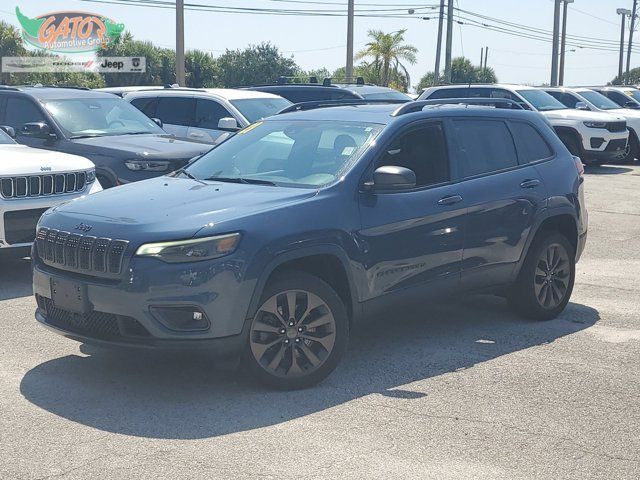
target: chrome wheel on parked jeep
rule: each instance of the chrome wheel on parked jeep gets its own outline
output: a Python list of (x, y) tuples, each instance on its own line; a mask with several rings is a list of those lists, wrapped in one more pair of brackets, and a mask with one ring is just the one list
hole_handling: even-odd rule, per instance
[(561, 304), (565, 297), (569, 287), (570, 276), (569, 255), (565, 248), (560, 243), (554, 243), (547, 246), (546, 250), (542, 252), (538, 260), (535, 273), (534, 284), (535, 293), (538, 301), (542, 307), (552, 309)]
[(319, 382), (334, 369), (345, 347), (348, 334), (346, 313), (343, 304), (331, 287), (318, 278), (302, 273), (296, 273), (279, 279), (267, 286), (260, 306), (252, 321), (249, 334), (249, 366), (260, 379), (277, 388), (301, 388)]

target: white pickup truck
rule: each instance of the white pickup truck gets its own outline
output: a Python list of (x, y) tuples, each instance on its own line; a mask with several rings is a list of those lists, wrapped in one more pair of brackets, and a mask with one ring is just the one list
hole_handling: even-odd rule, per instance
[(32, 148), (18, 144), (11, 138), (14, 134), (12, 127), (0, 127), (0, 260), (8, 257), (17, 258), (29, 255), (29, 250), (34, 240), (36, 224), (44, 211), (59, 204), (102, 190), (101, 186), (95, 178), (94, 164), (86, 158), (69, 154)]

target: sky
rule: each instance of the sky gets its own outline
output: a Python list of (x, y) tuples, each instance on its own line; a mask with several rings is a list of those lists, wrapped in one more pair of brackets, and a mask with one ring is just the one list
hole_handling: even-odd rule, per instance
[[(303, 69), (327, 67), (330, 71), (344, 65), (346, 57), (346, 17), (253, 15), (186, 10), (185, 15), (185, 43), (187, 49), (196, 48), (218, 55), (229, 49), (237, 49), (265, 41), (273, 42), (286, 56), (292, 56)], [(567, 34), (584, 38), (573, 41), (579, 46), (570, 46), (566, 58), (565, 85), (601, 84), (611, 80), (617, 73), (619, 53), (615, 49), (620, 37), (620, 16), (615, 13), (617, 8), (631, 8), (634, 0), (576, 0), (568, 7)], [(479, 64), (481, 47), (489, 46), (488, 65), (494, 68), (500, 82), (535, 84), (550, 82), (551, 42), (519, 37), (465, 23), (453, 26), (453, 57), (463, 55)], [(113, 5), (119, 0), (106, 0), (112, 2), (72, 0), (3, 0), (0, 4), (0, 19), (19, 26), (14, 10), (17, 5), (25, 15), (33, 17), (54, 11), (77, 10), (101, 14), (121, 23), (138, 39), (151, 41), (165, 47), (175, 47), (175, 10), (126, 5)], [(368, 30), (374, 29), (389, 32), (406, 29), (405, 42), (419, 48), (417, 64), (407, 66), (414, 86), (422, 75), (434, 68), (437, 32), (437, 9), (425, 8), (439, 4), (438, 0), (355, 0), (356, 9), (396, 9), (414, 8), (430, 19), (412, 18), (377, 18), (359, 17), (355, 19), (354, 40), (356, 52), (366, 44)], [(457, 8), (490, 17), (551, 32), (553, 24), (553, 0), (453, 0)], [(304, 0), (309, 3), (292, 3), (288, 0), (185, 0), (186, 3), (255, 8), (277, 8), (346, 10), (347, 0)], [(611, 41), (610, 51), (589, 49), (602, 40)], [(640, 55), (633, 53), (631, 67), (640, 66)], [(480, 22), (487, 22), (471, 14), (460, 13), (467, 18)], [(527, 31), (520, 26), (507, 27), (522, 34)], [(638, 52), (640, 52), (640, 34), (638, 34)]]

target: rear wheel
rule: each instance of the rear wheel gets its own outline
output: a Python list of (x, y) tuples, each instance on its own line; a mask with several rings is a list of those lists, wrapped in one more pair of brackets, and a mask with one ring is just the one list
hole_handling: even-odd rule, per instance
[(251, 324), (245, 360), (249, 370), (261, 381), (271, 387), (282, 389), (296, 389), (308, 387), (321, 381), (334, 370), (347, 346), (349, 333), (347, 312), (342, 301), (335, 291), (323, 280), (303, 272), (293, 272), (276, 278), (268, 283), (262, 296), (260, 306)]
[(554, 318), (564, 310), (570, 298), (573, 289), (575, 277), (575, 254), (573, 248), (565, 236), (556, 232), (547, 232), (543, 231), (531, 246), (519, 276), (512, 289), (509, 299), (510, 306), (520, 314), (526, 317), (539, 320), (546, 320)]

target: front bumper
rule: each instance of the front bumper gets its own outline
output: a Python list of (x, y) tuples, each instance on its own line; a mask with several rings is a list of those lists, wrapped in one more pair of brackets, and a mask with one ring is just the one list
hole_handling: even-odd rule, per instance
[[(132, 258), (121, 279), (110, 279), (81, 275), (44, 265), (34, 253), (33, 289), (38, 305), (35, 319), (60, 335), (83, 342), (117, 346), (168, 348), (208, 348), (214, 353), (226, 356), (240, 352), (246, 339), (247, 314), (255, 282), (242, 279), (241, 265), (230, 256), (211, 262), (198, 262), (190, 264), (168, 264), (152, 258)], [(152, 307), (194, 307), (205, 313), (210, 322), (209, 328), (200, 330), (171, 330), (152, 313)], [(53, 302), (53, 281), (72, 283), (81, 287), (89, 308), (83, 313), (76, 313), (58, 308)]]
[(585, 149), (585, 156), (590, 159), (599, 160), (610, 160), (615, 159), (621, 156), (625, 151), (627, 144), (627, 139), (622, 139), (610, 140), (602, 150)]

